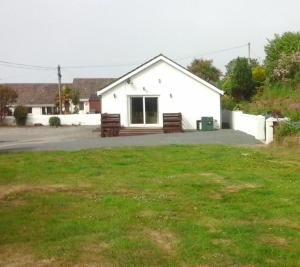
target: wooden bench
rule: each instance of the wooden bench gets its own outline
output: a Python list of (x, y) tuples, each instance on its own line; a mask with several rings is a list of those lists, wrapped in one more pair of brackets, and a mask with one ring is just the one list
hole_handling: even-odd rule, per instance
[(180, 113), (163, 113), (163, 127), (164, 133), (169, 133), (182, 132), (182, 114)]
[(120, 114), (113, 114), (103, 113), (101, 116), (101, 137), (108, 137), (119, 136), (120, 130), (120, 125), (121, 127), (120, 120)]

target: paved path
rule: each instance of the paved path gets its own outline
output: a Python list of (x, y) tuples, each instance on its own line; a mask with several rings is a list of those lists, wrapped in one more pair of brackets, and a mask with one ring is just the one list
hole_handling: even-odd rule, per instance
[(241, 132), (227, 129), (209, 132), (191, 132), (168, 134), (159, 134), (139, 136), (101, 138), (97, 129), (93, 126), (71, 126), (67, 127), (54, 128), (48, 127), (30, 127), (26, 128), (8, 127), (0, 127), (0, 151), (12, 151), (35, 150), (76, 150), (89, 148), (104, 147), (139, 146), (149, 146), (173, 144), (221, 144), (244, 145), (249, 145), (262, 144), (257, 140), (251, 136)]

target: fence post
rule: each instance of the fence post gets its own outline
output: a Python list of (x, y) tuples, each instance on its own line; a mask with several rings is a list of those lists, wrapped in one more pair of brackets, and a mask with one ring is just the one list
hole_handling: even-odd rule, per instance
[(265, 127), (266, 123), (265, 117), (261, 115), (260, 115), (258, 116), (257, 117), (257, 124), (256, 135), (256, 139), (261, 140), (262, 140), (262, 141), (266, 139)]

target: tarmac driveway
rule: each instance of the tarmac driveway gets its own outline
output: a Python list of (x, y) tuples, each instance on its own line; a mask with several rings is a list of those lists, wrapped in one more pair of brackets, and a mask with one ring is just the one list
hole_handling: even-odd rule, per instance
[(221, 144), (244, 145), (254, 145), (262, 143), (251, 136), (241, 132), (228, 129), (224, 129), (210, 132), (191, 132), (167, 134), (159, 134), (139, 136), (119, 137), (113, 137), (101, 138), (99, 130), (94, 126), (67, 126), (55, 128), (45, 127), (0, 127), (0, 151), (44, 150), (74, 150), (90, 148), (103, 147), (132, 146), (148, 146), (174, 144)]

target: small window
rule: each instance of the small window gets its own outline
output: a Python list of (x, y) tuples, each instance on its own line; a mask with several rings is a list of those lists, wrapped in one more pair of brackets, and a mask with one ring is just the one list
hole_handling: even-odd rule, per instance
[(28, 108), (28, 114), (32, 114), (32, 107), (28, 107), (27, 110)]
[(84, 110), (84, 103), (85, 102), (81, 101), (79, 103), (79, 110)]
[(53, 114), (53, 112), (52, 107), (47, 107), (47, 114)]
[(48, 114), (47, 113), (46, 107), (42, 107), (42, 114), (44, 115)]

